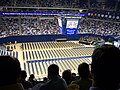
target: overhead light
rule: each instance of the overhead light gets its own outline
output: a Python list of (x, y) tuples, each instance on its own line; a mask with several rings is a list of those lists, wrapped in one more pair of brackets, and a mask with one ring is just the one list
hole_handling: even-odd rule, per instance
[(84, 10), (80, 9), (79, 12), (82, 12)]
[(92, 15), (90, 14), (92, 13), (88, 13), (88, 16)]

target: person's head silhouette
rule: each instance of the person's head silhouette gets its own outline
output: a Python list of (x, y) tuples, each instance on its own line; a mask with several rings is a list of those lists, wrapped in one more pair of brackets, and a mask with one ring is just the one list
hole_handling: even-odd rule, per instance
[(10, 56), (0, 56), (0, 87), (3, 86), (14, 84), (16, 84), (18, 81), (19, 76), (20, 78), (21, 67), (20, 69), (20, 64), (18, 60), (19, 59), (14, 58)]
[(55, 76), (59, 76), (59, 67), (57, 65), (53, 64), (49, 66), (48, 69), (48, 77), (49, 79)]
[(79, 75), (82, 79), (86, 79), (89, 78), (90, 71), (89, 70), (89, 65), (86, 63), (85, 62), (81, 63), (78, 67), (78, 71)]
[(117, 88), (117, 86), (120, 81), (120, 69), (119, 71), (120, 67), (120, 50), (116, 47), (112, 45), (106, 45), (108, 44), (101, 46), (95, 49), (92, 55), (92, 59), (91, 70), (93, 76), (94, 82), (94, 86), (96, 86), (100, 88), (102, 90), (116, 90)]

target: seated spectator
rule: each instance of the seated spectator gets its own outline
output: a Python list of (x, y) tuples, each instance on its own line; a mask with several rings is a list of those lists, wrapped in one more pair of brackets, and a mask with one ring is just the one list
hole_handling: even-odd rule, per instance
[(67, 90), (67, 85), (65, 81), (61, 78), (60, 79), (59, 72), (59, 67), (57, 65), (53, 64), (49, 66), (48, 69), (48, 77), (49, 79), (46, 83), (42, 84), (38, 84), (32, 88), (34, 89), (32, 90)]
[(79, 90), (79, 85), (75, 84), (72, 84), (68, 85), (68, 90)]
[(48, 78), (46, 77), (45, 78), (44, 76), (43, 81), (45, 84), (48, 80)]
[(12, 57), (8, 56), (0, 56), (0, 90), (24, 90), (23, 86), (19, 83), (18, 84), (18, 80), (20, 76), (21, 69), (20, 64), (18, 60)]
[[(120, 35), (119, 29), (120, 29), (119, 25), (120, 27), (120, 23), (117, 23), (109, 21), (104, 21), (93, 19), (86, 18), (88, 19), (83, 19), (85, 20), (81, 21), (81, 23), (78, 28), (78, 33), (81, 33), (79, 34), (84, 33), (82, 34), (87, 33), (89, 33), (101, 35), (105, 36), (110, 35), (116, 35), (116, 36)], [(88, 37), (87, 39), (89, 40)]]
[(35, 78), (34, 74), (31, 74), (28, 81), (30, 81), (34, 87), (37, 83), (38, 83), (36, 79)]
[(32, 88), (33, 86), (31, 82), (29, 81), (24, 80), (26, 79), (27, 75), (26, 71), (21, 71), (20, 83), (22, 83), (23, 87), (26, 89)]
[(69, 70), (65, 70), (62, 74), (62, 77), (66, 82), (68, 86), (71, 82), (71, 71)]
[(75, 81), (77, 78), (76, 73), (72, 73), (71, 76), (71, 81)]
[(118, 85), (120, 82), (120, 69), (119, 71), (120, 67), (120, 50), (116, 47), (112, 45), (103, 45), (103, 46), (96, 48), (93, 53), (92, 56), (91, 72), (94, 80), (93, 87), (90, 88), (90, 90), (118, 90)]
[(93, 80), (89, 79), (90, 72), (89, 69), (89, 65), (87, 63), (83, 63), (81, 64), (80, 64), (78, 68), (78, 72), (80, 77), (80, 79), (72, 82), (72, 84), (76, 84), (79, 85), (79, 90), (89, 90), (89, 89), (92, 85), (92, 81)]

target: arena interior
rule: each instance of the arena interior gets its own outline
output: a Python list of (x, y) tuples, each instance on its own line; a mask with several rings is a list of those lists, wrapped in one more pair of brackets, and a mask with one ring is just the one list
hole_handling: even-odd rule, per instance
[(60, 68), (60, 76), (64, 70), (70, 69), (72, 73), (77, 73), (77, 68), (80, 63), (85, 62), (91, 65), (91, 56), (95, 48), (105, 43), (109, 44), (113, 44), (120, 49), (120, 0), (63, 0), (25, 0), (2, 0), (0, 3), (0, 55), (9, 55), (18, 58), (20, 61), (22, 70), (26, 70), (29, 78), (29, 74), (34, 74), (37, 79), (41, 79), (47, 76), (47, 69), (50, 64), (57, 64)]

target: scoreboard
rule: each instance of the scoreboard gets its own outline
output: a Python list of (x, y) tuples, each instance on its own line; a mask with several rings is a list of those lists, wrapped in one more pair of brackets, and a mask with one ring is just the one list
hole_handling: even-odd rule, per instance
[(73, 20), (75, 19), (68, 19), (67, 22), (66, 28), (77, 28), (78, 24), (78, 20), (77, 19)]
[(81, 17), (76, 17), (70, 16), (72, 17), (62, 17), (60, 18), (59, 16), (58, 21), (59, 27), (61, 34), (68, 35), (66, 34), (71, 34), (69, 35), (73, 34), (77, 34), (78, 27), (80, 24)]
[(76, 34), (77, 33), (77, 29), (79, 20), (77, 19), (67, 19), (66, 30), (66, 34)]

